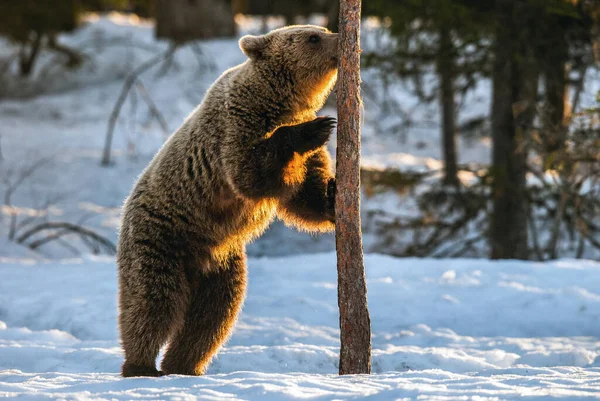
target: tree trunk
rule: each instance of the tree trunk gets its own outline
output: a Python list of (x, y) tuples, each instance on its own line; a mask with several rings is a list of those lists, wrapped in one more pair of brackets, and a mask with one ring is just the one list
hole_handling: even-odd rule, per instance
[(370, 320), (367, 303), (360, 217), (360, 115), (360, 28), (361, 0), (342, 0), (340, 10), (340, 24), (339, 51), (340, 55), (337, 92), (338, 118), (336, 167), (337, 188), (335, 201), (336, 209), (336, 240), (338, 279), (338, 303), (340, 311), (340, 330), (341, 342), (339, 374), (350, 374), (371, 373), (371, 343)]
[(327, 28), (332, 32), (339, 32), (339, 20), (338, 18), (340, 10), (340, 4), (339, 0), (331, 0), (329, 3), (329, 7), (327, 13), (327, 17), (328, 21), (327, 24)]
[(456, 140), (455, 136), (456, 128), (456, 118), (455, 95), (454, 85), (455, 79), (455, 67), (454, 63), (455, 51), (451, 36), (451, 31), (447, 25), (442, 24), (439, 33), (440, 37), (437, 67), (440, 80), (440, 104), (442, 112), (442, 122), (441, 129), (445, 172), (443, 180), (445, 184), (456, 186), (458, 185), (456, 147)]
[(560, 175), (560, 196), (551, 230), (547, 248), (549, 259), (555, 259), (558, 254), (558, 247), (568, 194), (570, 190), (569, 185), (569, 177), (572, 172), (572, 164), (567, 162), (566, 149), (568, 126), (565, 114), (566, 109), (565, 104), (568, 98), (567, 83), (568, 74), (566, 68), (569, 57), (569, 50), (564, 31), (560, 27), (557, 18), (550, 18), (547, 23), (554, 28), (550, 31), (546, 40), (547, 42), (541, 67), (543, 71), (545, 81), (545, 108), (543, 134), (545, 141), (544, 167), (550, 169), (557, 169)]
[(558, 27), (557, 21), (550, 19), (549, 23), (556, 27), (547, 40), (548, 44), (542, 65), (545, 81), (545, 103), (547, 111), (544, 129), (547, 140), (546, 148), (548, 152), (560, 151), (564, 148), (566, 139), (567, 128), (565, 120), (565, 103), (567, 100), (567, 80), (566, 65), (569, 57), (567, 44), (564, 31)]
[(163, 38), (171, 40), (179, 44), (193, 40), (218, 37), (230, 37), (235, 35), (235, 22), (234, 22), (231, 2), (224, 0), (157, 0), (156, 7), (156, 38)]
[[(20, 73), (21, 77), (28, 77), (32, 72), (40, 50), (43, 36), (44, 35), (38, 32), (34, 32), (35, 38), (29, 43), (22, 43), (19, 54), (19, 61)], [(28, 44), (30, 47), (29, 51), (27, 51)]]
[(497, 23), (493, 72), (493, 94), (492, 117), (493, 155), (492, 177), (493, 208), (490, 231), (491, 259), (528, 259), (527, 214), (528, 210), (526, 192), (526, 152), (522, 145), (523, 137), (532, 121), (535, 107), (535, 96), (538, 80), (528, 35), (525, 30), (528, 25), (526, 4), (517, 4), (520, 0), (498, 0), (496, 11), (498, 19)]

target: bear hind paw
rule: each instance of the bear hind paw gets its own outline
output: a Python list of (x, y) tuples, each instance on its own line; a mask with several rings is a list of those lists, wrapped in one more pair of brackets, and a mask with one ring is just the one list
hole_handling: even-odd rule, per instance
[(132, 364), (125, 362), (122, 367), (122, 373), (121, 371), (123, 377), (159, 377), (165, 374), (161, 371), (157, 370), (155, 366), (150, 366), (138, 365)]

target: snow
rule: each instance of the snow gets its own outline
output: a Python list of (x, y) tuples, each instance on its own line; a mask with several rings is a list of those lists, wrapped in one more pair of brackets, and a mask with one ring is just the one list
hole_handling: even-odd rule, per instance
[(234, 334), (203, 377), (120, 378), (118, 373), (122, 359), (116, 327), (116, 268), (112, 258), (88, 257), (57, 261), (3, 259), (0, 272), (0, 395), (18, 399), (194, 399), (276, 400), (289, 399), (341, 400), (365, 397), (374, 400), (407, 399), (444, 400), (473, 399), (483, 400), (556, 397), (578, 399), (600, 395), (600, 262), (565, 259), (549, 263), (455, 259), (401, 259), (372, 254), (366, 256), (367, 279), (373, 334), (373, 375), (337, 377), (339, 342), (335, 255), (328, 253), (278, 258), (250, 258), (249, 294)]
[[(83, 224), (116, 241), (121, 205), (137, 177), (166, 138), (141, 98), (127, 99), (115, 130), (112, 167), (99, 167), (109, 116), (128, 72), (168, 48), (168, 43), (154, 40), (151, 24), (128, 15), (89, 16), (87, 25), (71, 34), (59, 36), (62, 43), (86, 50), (86, 63), (73, 72), (56, 65), (52, 54), (43, 53), (33, 80), (12, 79), (0, 82), (0, 92), (11, 95), (0, 102), (1, 179), (15, 182), (23, 171), (37, 163), (42, 163), (12, 196), (12, 206), (0, 209), (0, 398), (27, 400), (124, 400), (128, 399), (279, 400), (309, 399), (324, 400), (497, 400), (562, 398), (572, 400), (598, 398), (600, 391), (600, 262), (566, 259), (545, 263), (459, 259), (403, 259), (374, 254), (365, 255), (373, 335), (373, 375), (337, 377), (339, 341), (335, 254), (329, 252), (334, 246), (332, 235), (315, 237), (290, 231), (278, 223), (249, 248), (250, 291), (234, 334), (203, 377), (121, 378), (118, 373), (122, 359), (116, 324), (116, 267), (113, 257), (86, 255), (85, 246), (69, 236), (65, 244), (78, 247), (78, 253), (53, 242), (34, 251), (7, 239), (7, 215), (18, 212), (18, 223), (35, 215)], [(393, 168), (421, 172), (440, 169), (438, 105), (419, 105), (402, 82), (386, 87), (394, 104), (387, 109), (377, 95), (384, 92), (376, 72), (364, 70), (365, 108), (363, 131), (363, 166), (375, 169)], [(173, 131), (201, 100), (206, 89), (222, 71), (244, 60), (235, 40), (213, 40), (200, 43), (203, 59), (188, 45), (177, 51), (168, 72), (156, 66), (140, 78)], [(415, 213), (414, 197), (385, 193), (363, 198), (363, 211), (386, 211), (384, 218)], [(488, 114), (490, 82), (483, 79), (465, 100), (458, 121)], [(490, 139), (460, 137), (458, 142), (460, 163), (486, 163), (489, 159)], [(365, 50), (388, 40), (375, 35), (379, 24), (365, 23)], [(257, 32), (261, 25), (256, 19), (238, 17), (243, 33)], [(595, 75), (581, 102), (593, 102), (599, 80)], [(374, 233), (367, 228), (364, 238), (365, 250), (374, 249)], [(12, 53), (14, 46), (0, 39), (0, 58)], [(274, 18), (267, 21), (271, 28), (282, 22)], [(407, 115), (413, 120), (411, 126), (402, 126)], [(322, 114), (335, 114), (330, 104)]]

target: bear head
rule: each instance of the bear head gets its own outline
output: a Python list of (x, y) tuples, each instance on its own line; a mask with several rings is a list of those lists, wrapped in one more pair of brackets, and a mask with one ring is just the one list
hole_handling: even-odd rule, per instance
[(247, 35), (241, 38), (239, 44), (241, 49), (249, 58), (254, 67), (263, 72), (263, 76), (279, 80), (278, 84), (282, 87), (290, 86), (293, 93), (305, 97), (305, 101), (322, 105), (334, 86), (337, 76), (338, 54), (338, 34), (334, 34), (324, 28), (311, 25), (297, 25), (284, 27), (259, 36)]

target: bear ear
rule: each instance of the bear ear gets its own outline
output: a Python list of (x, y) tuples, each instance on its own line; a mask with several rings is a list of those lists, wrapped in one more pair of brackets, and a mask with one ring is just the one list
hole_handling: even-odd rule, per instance
[(259, 57), (265, 49), (267, 44), (267, 39), (263, 36), (259, 36), (247, 35), (240, 38), (239, 45), (242, 51), (251, 59), (255, 59)]

